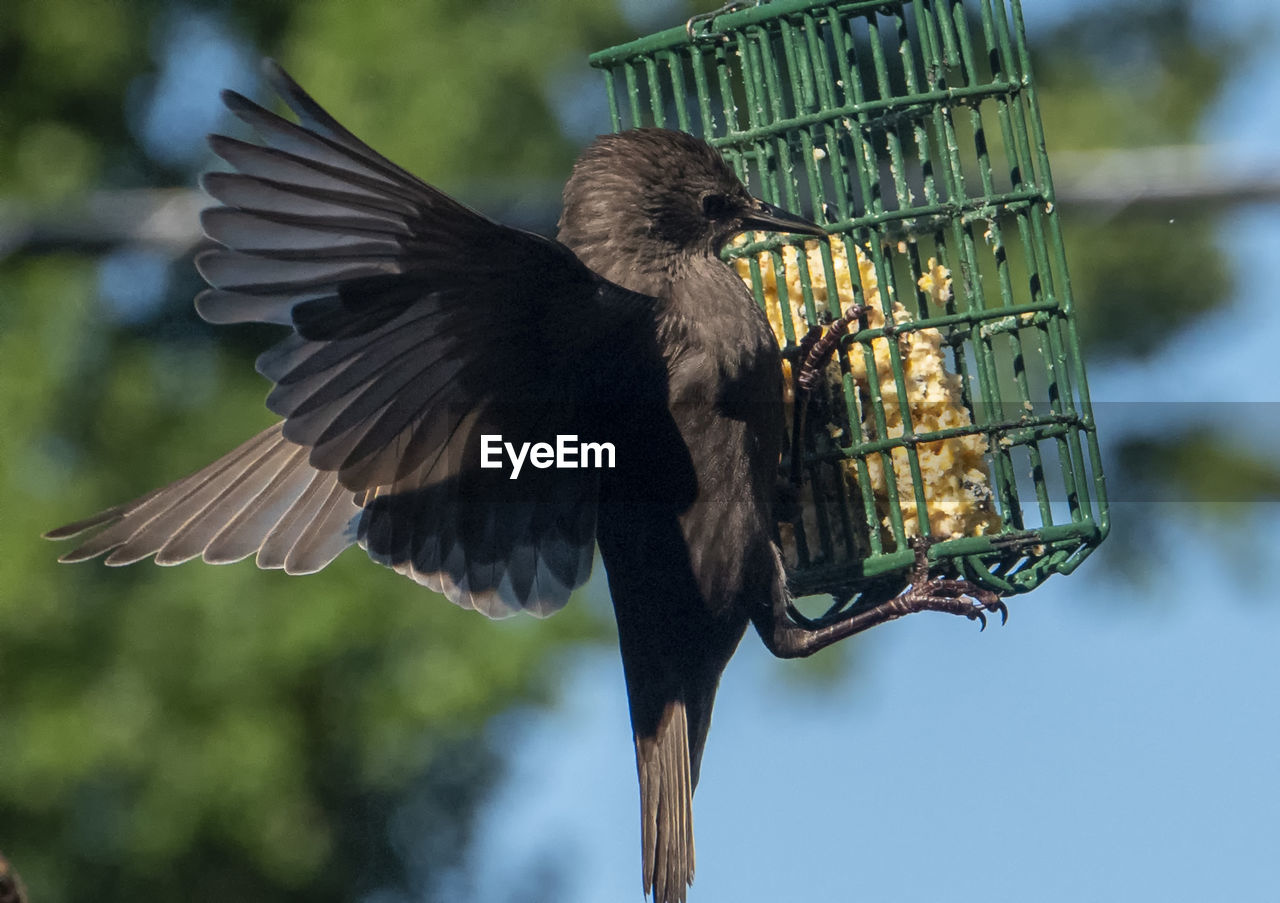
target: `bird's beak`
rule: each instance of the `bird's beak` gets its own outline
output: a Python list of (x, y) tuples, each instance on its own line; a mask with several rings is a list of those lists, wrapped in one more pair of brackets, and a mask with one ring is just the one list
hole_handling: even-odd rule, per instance
[(822, 227), (773, 205), (755, 199), (741, 218), (743, 230), (758, 229), (782, 233), (791, 233), (826, 237), (827, 233)]

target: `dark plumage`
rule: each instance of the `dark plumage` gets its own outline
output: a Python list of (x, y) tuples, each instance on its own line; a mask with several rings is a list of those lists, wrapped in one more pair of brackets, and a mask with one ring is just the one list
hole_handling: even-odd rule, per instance
[(559, 236), (594, 272), (655, 298), (654, 335), (666, 383), (652, 406), (628, 421), (637, 427), (623, 447), (645, 447), (645, 437), (671, 429), (680, 439), (660, 468), (661, 491), (627, 486), (625, 470), (604, 493), (597, 533), (617, 617), (640, 775), (646, 890), (652, 878), (655, 900), (680, 899), (694, 868), (691, 805), (719, 678), (743, 634), (753, 609), (765, 605), (781, 575), (772, 550), (772, 511), (781, 447), (782, 405), (779, 350), (766, 319), (738, 277), (717, 257), (725, 242), (742, 229), (754, 202), (714, 149), (688, 135), (657, 130), (644, 130), (599, 138), (581, 157), (567, 186)]
[[(495, 224), (387, 161), (340, 126), (276, 66), (268, 76), (302, 123), (297, 126), (228, 91), (226, 105), (261, 135), (261, 146), (214, 135), (210, 144), (237, 172), (206, 175), (203, 186), (220, 204), (203, 213), (204, 230), (223, 247), (200, 255), (196, 265), (212, 287), (195, 301), (202, 317), (216, 323), (259, 321), (292, 326), (290, 335), (259, 358), (258, 369), (276, 383), (266, 403), (283, 420), (193, 476), (49, 534), (52, 539), (97, 531), (61, 559), (127, 564), (151, 556), (164, 565), (195, 558), (218, 564), (256, 554), (258, 565), (304, 574), (321, 569), (351, 543), (363, 546), (374, 560), (489, 616), (553, 613), (587, 578), (597, 541), (609, 576), (630, 703), (641, 789), (644, 885), (660, 903), (683, 900), (694, 866), (691, 803), (719, 676), (753, 617), (776, 649), (768, 624), (787, 599), (771, 514), (782, 439), (779, 351), (762, 312), (718, 254), (730, 237), (752, 227), (822, 234), (821, 229), (754, 200), (714, 149), (684, 133), (649, 128), (601, 137), (582, 154), (566, 187), (558, 242)], [(616, 445), (616, 470), (526, 469), (519, 478), (479, 467), (481, 435), (517, 442), (553, 441), (561, 433)]]

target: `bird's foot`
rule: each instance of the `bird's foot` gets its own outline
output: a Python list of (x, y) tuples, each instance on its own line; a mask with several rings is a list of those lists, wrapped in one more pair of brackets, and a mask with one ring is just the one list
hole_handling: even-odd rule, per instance
[(928, 550), (934, 540), (915, 536), (911, 541), (915, 556), (911, 585), (908, 590), (895, 598), (890, 604), (901, 608), (901, 614), (923, 611), (936, 611), (960, 615), (979, 622), (982, 630), (987, 626), (987, 614), (999, 613), (1002, 625), (1007, 622), (1008, 612), (1007, 607), (997, 594), (970, 581), (929, 576)]
[(869, 607), (857, 607), (842, 616), (829, 613), (817, 622), (807, 621), (796, 614), (786, 587), (779, 557), (779, 580), (768, 606), (763, 606), (753, 613), (752, 618), (758, 632), (771, 652), (783, 659), (808, 656), (840, 640), (878, 625), (918, 611), (936, 611), (960, 615), (979, 622), (985, 630), (988, 614), (999, 613), (1003, 624), (1007, 619), (1007, 608), (997, 594), (969, 581), (929, 576), (928, 552), (932, 540), (921, 539), (911, 541), (916, 555), (910, 588), (895, 596), (868, 601)]
[(850, 305), (841, 316), (822, 327), (814, 326), (802, 340), (797, 358), (800, 363), (796, 377), (798, 395), (808, 394), (816, 385), (819, 375), (836, 349), (842, 336), (846, 334), (850, 325), (856, 321), (861, 322), (867, 312), (862, 305)]
[(1002, 625), (1007, 622), (1007, 607), (994, 592), (984, 589), (969, 581), (938, 578), (932, 578), (926, 582), (912, 585), (906, 592), (894, 599), (892, 604), (901, 609), (901, 615), (922, 611), (936, 611), (960, 615), (979, 622), (981, 630), (986, 628), (988, 613), (1000, 613)]

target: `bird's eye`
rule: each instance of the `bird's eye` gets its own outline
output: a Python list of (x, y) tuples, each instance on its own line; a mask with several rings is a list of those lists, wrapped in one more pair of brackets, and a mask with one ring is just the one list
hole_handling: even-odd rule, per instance
[(726, 217), (733, 209), (732, 201), (727, 195), (710, 193), (702, 197), (702, 207), (704, 215), (710, 219), (718, 219)]

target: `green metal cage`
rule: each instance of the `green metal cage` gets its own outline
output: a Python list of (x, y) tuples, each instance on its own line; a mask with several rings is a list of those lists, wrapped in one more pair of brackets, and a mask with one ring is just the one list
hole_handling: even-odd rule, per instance
[[(1106, 496), (1019, 0), (917, 0), (817, 3), (807, 0), (778, 0), (739, 5), (590, 57), (605, 76), (615, 130), (656, 124), (701, 135), (721, 151), (757, 196), (829, 225), (833, 241), (810, 252), (786, 252), (787, 240), (775, 235), (731, 249), (763, 305), (772, 276), (784, 354), (794, 367), (806, 326), (823, 323), (849, 302), (880, 309), (849, 329), (805, 419), (789, 415), (788, 429), (802, 430), (800, 513), (781, 528), (795, 594), (831, 593), (841, 600), (901, 589), (915, 560), (912, 534), (928, 536), (930, 564), (1001, 594), (1028, 592), (1054, 573), (1070, 573), (1105, 536), (1108, 529)], [(931, 466), (941, 449), (976, 436), (982, 464), (969, 470), (965, 491), (991, 514), (972, 535), (939, 532)], [(926, 421), (909, 356), (931, 342), (942, 355), (959, 414), (948, 427)], [(849, 267), (849, 298), (819, 302), (825, 287), (838, 285), (841, 257)], [(928, 278), (945, 273), (945, 292)]]

